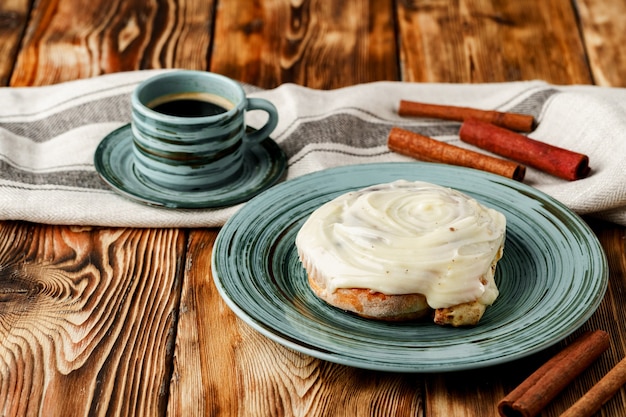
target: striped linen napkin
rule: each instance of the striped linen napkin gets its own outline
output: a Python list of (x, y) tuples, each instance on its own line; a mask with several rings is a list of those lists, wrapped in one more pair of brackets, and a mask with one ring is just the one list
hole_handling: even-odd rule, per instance
[[(458, 139), (459, 122), (400, 117), (396, 112), (400, 99), (533, 114), (539, 123), (537, 129), (528, 135), (532, 138), (588, 155), (592, 172), (586, 179), (570, 182), (528, 168), (524, 182), (556, 198), (575, 212), (626, 225), (626, 89), (588, 86), (558, 86), (539, 81), (524, 82), (484, 84), (457, 84), (377, 82), (328, 91), (314, 90), (289, 83), (268, 91), (245, 86), (248, 95), (270, 99), (279, 109), (280, 121), (272, 136), (289, 157), (287, 179), (320, 170), (341, 165), (411, 160), (387, 150), (386, 141), (389, 130), (396, 125), (461, 147), (472, 148)], [(162, 71), (137, 71), (107, 75), (50, 86), (0, 89), (0, 219), (29, 221), (50, 224), (146, 227), (220, 227), (241, 205), (217, 209), (170, 209), (147, 206), (121, 196), (106, 185), (94, 169), (93, 158), (96, 147), (107, 134), (130, 121), (130, 94), (137, 83)], [(261, 116), (251, 112), (247, 122), (252, 126), (262, 125)]]

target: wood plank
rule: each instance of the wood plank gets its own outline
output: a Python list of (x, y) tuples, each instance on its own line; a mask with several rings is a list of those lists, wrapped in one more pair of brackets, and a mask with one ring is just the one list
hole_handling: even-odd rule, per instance
[(164, 415), (171, 371), (171, 352), (174, 342), (181, 281), (185, 234), (175, 230), (92, 229), (38, 225), (16, 222), (2, 222), (0, 226), (0, 376), (0, 415), (44, 415)]
[(0, 5), (0, 56), (4, 58), (0, 62), (0, 86), (4, 86), (8, 85), (13, 67), (14, 60), (18, 52), (21, 40), (28, 20), (31, 3), (31, 0), (4, 0)]
[(444, 375), (438, 374), (426, 375), (425, 409), (425, 415), (429, 417), (437, 417), (460, 416), (468, 417), (479, 416), (498, 416), (497, 407), (498, 401), (505, 396), (512, 387), (507, 387), (507, 380), (523, 380), (528, 369), (536, 368), (540, 361), (536, 356), (515, 362), (483, 369), (448, 373)]
[[(432, 2), (398, 2), (398, 24), (401, 35), (400, 46), (403, 78), (409, 81), (432, 82), (501, 82), (534, 79), (541, 79), (558, 84), (579, 83), (591, 83), (592, 79), (584, 57), (584, 51), (581, 40), (571, 28), (577, 25), (574, 11), (569, 2), (547, 1), (518, 2), (478, 1), (469, 0), (457, 2), (446, 1)], [(504, 395), (548, 358), (554, 349), (524, 360), (484, 370), (426, 376), (425, 415), (433, 417), (454, 415), (475, 416), (497, 415), (496, 404)], [(596, 379), (598, 373), (609, 369), (601, 363), (588, 371), (545, 411), (546, 416), (557, 416)], [(601, 308), (589, 325), (615, 320), (604, 316)], [(605, 248), (613, 248), (613, 243), (605, 243)], [(619, 344), (618, 351), (624, 347)]]
[(241, 81), (252, 83), (265, 88), (272, 88), (284, 83), (291, 82), (319, 89), (328, 89), (372, 81), (398, 79), (392, 1), (361, 0), (346, 2), (307, 1), (303, 2), (272, 0), (252, 3), (246, 0), (235, 0), (219, 4), (210, 69)]
[[(459, 374), (436, 376), (397, 375), (363, 371), (312, 359), (267, 340), (236, 318), (218, 296), (210, 278), (210, 250), (216, 231), (193, 231), (189, 243), (189, 255), (182, 261), (186, 241), (183, 231), (83, 229), (3, 223), (0, 227), (0, 242), (20, 263), (0, 262), (0, 373), (0, 398), (0, 414), (21, 415), (36, 411), (102, 414), (106, 413), (160, 415), (166, 410), (172, 415), (190, 415), (194, 412), (252, 415), (264, 414), (337, 415), (381, 414), (381, 410), (410, 415), (450, 415), (455, 410), (470, 409), (461, 415), (487, 415), (507, 387), (498, 388), (498, 375), (480, 372), (477, 386), (469, 388)], [(210, 60), (212, 69), (266, 88), (291, 81), (317, 88), (334, 88), (354, 83), (399, 78), (391, 2), (337, 2), (331, 8), (321, 2), (257, 1), (249, 14), (250, 2), (218, 2), (221, 25), (216, 27), (216, 41)], [(398, 23), (402, 31), (402, 70), (407, 80), (476, 82), (539, 78), (558, 83), (590, 82), (569, 2), (533, 2), (533, 10), (519, 11), (520, 5), (468, 0), (459, 2), (459, 9), (447, 17), (449, 2), (399, 2)], [(206, 68), (210, 47), (214, 1), (191, 0), (182, 2), (91, 1), (88, 10), (77, 0), (43, 0), (37, 3), (12, 81), (12, 85), (41, 85), (122, 70), (162, 67)], [(608, 301), (594, 318), (592, 324), (619, 319), (625, 269), (623, 229), (609, 227), (603, 241), (612, 258), (612, 285)], [(548, 412), (552, 414), (600, 373), (594, 370)], [(178, 328), (173, 323), (176, 317), (181, 265), (187, 266)], [(616, 344), (611, 359), (623, 353), (624, 331), (620, 326), (611, 332)], [(44, 318), (31, 333), (23, 321), (32, 314)], [(82, 268), (111, 282), (96, 284), (91, 277), (78, 279)], [(521, 379), (524, 369), (513, 367), (505, 382)], [(607, 410), (623, 413), (621, 397), (608, 404)], [(425, 379), (428, 383), (425, 411), (421, 394)], [(174, 334), (178, 335), (174, 365), (171, 361)], [(467, 33), (455, 29), (458, 22), (466, 25)], [(46, 280), (25, 278), (26, 274), (44, 276)], [(443, 39), (450, 48), (433, 47)], [(151, 260), (151, 238), (156, 246)], [(149, 336), (158, 343), (149, 347)], [(169, 406), (165, 405), (171, 383)]]
[[(585, 375), (576, 385), (573, 398), (569, 399), (564, 409), (570, 405), (588, 390), (622, 359), (626, 356), (626, 325), (624, 321), (624, 305), (626, 305), (626, 228), (608, 223), (586, 219), (598, 237), (605, 251), (609, 267), (609, 285), (605, 296), (596, 314), (594, 314), (586, 325), (589, 328), (598, 328), (607, 331), (611, 337), (611, 347)], [(626, 387), (622, 387), (618, 393), (604, 405), (602, 409), (603, 415), (616, 417), (621, 416), (626, 416)]]
[(383, 410), (385, 415), (410, 416), (419, 415), (421, 402), (419, 378), (414, 375), (364, 371), (319, 360), (284, 347), (268, 339), (237, 318), (220, 297), (211, 278), (211, 254), (217, 230), (195, 231), (191, 232), (188, 254), (190, 261), (183, 287), (175, 360), (176, 368), (171, 384), (172, 393), (168, 410), (168, 415), (218, 415), (273, 416), (278, 415), (323, 416), (350, 416), (375, 415)]
[[(421, 415), (421, 382), (413, 375), (374, 373), (329, 363), (295, 352), (265, 338), (237, 318), (221, 299), (213, 284), (210, 269), (210, 256), (217, 231), (193, 231), (190, 236), (188, 253), (189, 265), (183, 289), (175, 362), (168, 415), (203, 415), (371, 415), (383, 410), (397, 411), (397, 415)], [(270, 1), (256, 4), (236, 2), (220, 3), (210, 70), (267, 88), (286, 82), (295, 82), (317, 88), (331, 88), (355, 83), (396, 77), (396, 60), (394, 56), (392, 18), (389, 4), (378, 2), (357, 2), (333, 5), (330, 9), (314, 2), (298, 4)], [(344, 67), (345, 73), (333, 75), (329, 70)]]
[[(572, 336), (553, 347), (524, 359), (493, 367), (474, 371), (456, 372), (444, 375), (428, 375), (426, 382), (425, 408), (427, 417), (442, 417), (455, 415), (472, 416), (497, 416), (497, 403), (527, 377), (583, 331), (599, 329), (607, 331), (611, 337), (611, 347), (573, 382), (564, 389), (541, 413), (542, 417), (557, 417), (569, 407), (626, 355), (626, 327), (623, 322), (623, 306), (626, 301), (623, 296), (626, 292), (626, 229), (606, 223), (591, 221), (594, 230), (607, 254), (610, 276), (607, 294), (595, 314)], [(611, 416), (626, 416), (626, 401), (623, 394), (626, 390), (623, 389), (603, 407), (603, 412)]]
[(406, 1), (398, 2), (398, 24), (401, 38), (400, 45), (403, 79), (408, 81), (427, 82), (500, 82), (539, 79), (558, 84), (569, 84), (573, 83), (590, 84), (592, 80), (585, 58), (585, 51), (577, 31), (571, 29), (577, 26), (576, 16), (569, 1), (555, 0), (508, 1), (504, 0), (446, 0), (428, 2)]
[(595, 84), (605, 86), (626, 87), (626, 36), (626, 3), (620, 0), (578, 0), (577, 2), (584, 41)]
[[(6, 365), (0, 386), (0, 414), (90, 415), (112, 414), (125, 415), (162, 415), (166, 412), (178, 307), (185, 242), (185, 232), (170, 230), (125, 230), (105, 229), (83, 230), (54, 226), (2, 223), (0, 242), (14, 244), (33, 255), (20, 265), (17, 252), (15, 260), (0, 263), (3, 268), (48, 271), (47, 265), (53, 265), (55, 282), (49, 283), (37, 276), (42, 283), (24, 293), (23, 285), (7, 275), (0, 277), (0, 293), (4, 302), (0, 304), (0, 320), (5, 320), (0, 356)], [(164, 67), (206, 68), (213, 13), (213, 2), (201, 0), (171, 3), (111, 1), (92, 1), (88, 7), (78, 0), (41, 0), (34, 9), (23, 47), (19, 54), (11, 82), (13, 86), (50, 84), (117, 71)], [(42, 301), (33, 304), (32, 314), (12, 314), (3, 308), (21, 308), (16, 299), (36, 297)], [(40, 297), (38, 293), (56, 286), (69, 292)], [(81, 268), (95, 277), (73, 283)], [(63, 270), (55, 272), (59, 262)]]
[(213, 19), (214, 1), (188, 0), (177, 2), (145, 2), (118, 0), (92, 0), (87, 8), (80, 0), (41, 0), (34, 11), (11, 81), (12, 86), (42, 85), (95, 76), (106, 73), (144, 69), (177, 67), (191, 69), (206, 69)]

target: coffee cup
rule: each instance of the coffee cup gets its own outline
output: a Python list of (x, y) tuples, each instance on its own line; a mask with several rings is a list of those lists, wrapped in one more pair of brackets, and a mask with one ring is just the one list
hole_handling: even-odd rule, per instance
[[(204, 190), (219, 187), (233, 181), (242, 169), (246, 149), (266, 139), (278, 123), (278, 113), (272, 102), (259, 98), (248, 98), (240, 84), (230, 78), (214, 73), (189, 70), (177, 70), (152, 77), (139, 84), (131, 96), (132, 119), (131, 126), (133, 143), (132, 148), (136, 173), (157, 186), (181, 191)], [(268, 116), (266, 123), (257, 130), (246, 129), (245, 112), (254, 110), (265, 111)]]

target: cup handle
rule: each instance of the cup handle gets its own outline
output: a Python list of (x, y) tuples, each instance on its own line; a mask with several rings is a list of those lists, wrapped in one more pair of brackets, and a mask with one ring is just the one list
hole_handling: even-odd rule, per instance
[(276, 108), (272, 103), (265, 99), (259, 98), (249, 98), (248, 97), (246, 111), (257, 110), (261, 110), (267, 112), (269, 117), (265, 125), (257, 130), (246, 134), (246, 142), (251, 143), (256, 143), (260, 142), (269, 136), (269, 135), (276, 127), (278, 123), (278, 112)]

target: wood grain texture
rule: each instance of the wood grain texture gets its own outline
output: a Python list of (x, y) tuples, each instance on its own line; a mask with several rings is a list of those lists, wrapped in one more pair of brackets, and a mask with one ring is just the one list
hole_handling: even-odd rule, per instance
[(577, 2), (583, 36), (589, 61), (595, 84), (605, 86), (626, 87), (626, 19), (622, 18), (626, 15), (626, 3), (620, 0), (605, 0), (601, 1), (587, 0), (579, 0)]
[(271, 0), (259, 2), (250, 2), (246, 0), (234, 0), (219, 3), (210, 69), (241, 81), (252, 83), (265, 88), (270, 88), (289, 82), (321, 89), (330, 89), (364, 82), (398, 79), (392, 1), (360, 0), (345, 2)]
[[(270, 341), (237, 318), (218, 295), (210, 272), (210, 257), (217, 230), (165, 230), (87, 229), (6, 222), (0, 223), (0, 415), (87, 415), (362, 416), (493, 416), (497, 401), (564, 344), (516, 362), (484, 370), (426, 375), (380, 373), (351, 368), (311, 358)], [(267, 89), (288, 82), (324, 89), (380, 80), (463, 82), (490, 82), (541, 79), (558, 84), (591, 83), (620, 86), (626, 84), (622, 61), (623, 4), (615, 0), (533, 0), (521, 2), (500, 0), (424, 0), (325, 2), (321, 0), (90, 0), (4, 0), (0, 6), (0, 50), (6, 58), (0, 64), (0, 82), (15, 85), (43, 85), (124, 70), (172, 67), (213, 70)], [(623, 318), (626, 289), (626, 234), (623, 227), (591, 222), (609, 258), (611, 279), (606, 299), (584, 328), (603, 328), (612, 335), (612, 348), (547, 408), (542, 416), (557, 416), (596, 381), (626, 353), (626, 329)], [(624, 388), (603, 407), (603, 416), (626, 417)]]
[[(529, 359), (531, 361), (537, 360), (536, 365), (528, 364), (525, 371), (520, 375), (519, 382), (546, 361), (567, 343), (571, 342), (581, 333), (587, 330), (601, 329), (607, 331), (611, 338), (611, 342), (609, 350), (603, 354), (572, 383), (565, 388), (541, 413), (542, 417), (558, 417), (596, 383), (614, 366), (626, 355), (626, 330), (623, 325), (623, 307), (626, 302), (626, 229), (589, 218), (587, 220), (605, 250), (609, 267), (609, 283), (606, 294), (598, 309), (586, 323), (573, 335), (549, 350)], [(601, 415), (612, 416), (621, 416), (626, 415), (626, 399), (619, 393), (603, 406)]]
[(174, 342), (181, 280), (180, 271), (184, 235), (174, 230), (79, 229), (8, 222), (0, 223), (0, 415), (14, 416), (37, 415), (61, 416), (74, 415), (159, 415), (165, 412), (171, 368), (171, 353)]
[(30, 0), (5, 0), (0, 3), (0, 57), (4, 58), (0, 62), (0, 86), (4, 86), (8, 85), (10, 76), (13, 69), (14, 60), (19, 50), (21, 40), (27, 23), (31, 2)]
[(213, 1), (197, 0), (174, 1), (142, 0), (127, 1), (121, 0), (41, 0), (34, 11), (11, 79), (11, 85), (16, 86), (51, 84), (69, 80), (91, 77), (106, 73), (142, 69), (167, 68), (206, 69), (211, 36), (214, 6)]
[(171, 393), (168, 414), (173, 415), (276, 416), (352, 416), (375, 415), (414, 416), (421, 412), (421, 382), (419, 376), (366, 371), (325, 362), (291, 350), (268, 339), (237, 318), (220, 297), (212, 280), (210, 256), (217, 230), (192, 231), (190, 236), (188, 255), (193, 261), (188, 264), (181, 300), (180, 316), (175, 358), (175, 370), (171, 384)]
[(554, 0), (507, 1), (503, 0), (447, 0), (429, 1), (403, 0), (398, 3), (398, 23), (401, 41), (402, 78), (407, 81), (430, 82), (500, 82), (539, 79), (558, 84), (580, 83), (587, 84), (592, 83), (580, 35), (571, 29), (577, 26), (576, 16), (570, 1)]
[[(606, 330), (611, 337), (611, 348), (598, 361), (596, 365), (589, 369), (588, 373), (571, 399), (560, 411), (562, 412), (600, 380), (602, 376), (626, 356), (626, 326), (624, 326), (624, 307), (626, 303), (626, 228), (617, 226), (604, 222), (587, 219), (594, 232), (598, 237), (605, 251), (609, 267), (609, 284), (604, 298), (598, 310), (585, 325), (585, 328), (596, 328)], [(602, 407), (602, 414), (608, 416), (617, 416), (626, 415), (626, 387), (622, 387), (620, 391)]]
[[(460, 415), (467, 416), (497, 416), (497, 403), (520, 383), (567, 344), (572, 342), (578, 335), (587, 330), (601, 329), (607, 331), (611, 337), (611, 347), (572, 383), (565, 388), (541, 413), (541, 417), (558, 417), (598, 381), (626, 355), (626, 330), (623, 325), (623, 307), (626, 302), (626, 229), (587, 218), (606, 252), (610, 273), (609, 286), (606, 295), (596, 313), (578, 330), (564, 341), (540, 353), (509, 363), (481, 370), (451, 373), (444, 375), (430, 375), (426, 377), (426, 415), (430, 417), (440, 417)], [(619, 393), (603, 406), (603, 416), (625, 416), (626, 399)]]

